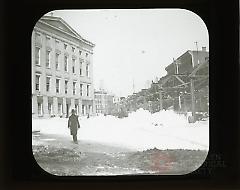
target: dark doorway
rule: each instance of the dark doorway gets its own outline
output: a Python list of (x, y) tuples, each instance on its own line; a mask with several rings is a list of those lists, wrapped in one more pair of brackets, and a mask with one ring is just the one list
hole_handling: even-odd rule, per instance
[(70, 117), (69, 116), (69, 104), (66, 104), (66, 118)]

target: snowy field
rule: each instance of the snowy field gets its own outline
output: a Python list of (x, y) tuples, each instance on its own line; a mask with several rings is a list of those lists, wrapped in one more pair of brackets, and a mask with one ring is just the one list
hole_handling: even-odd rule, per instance
[[(163, 149), (179, 149), (202, 150), (209, 150), (209, 121), (198, 121), (193, 124), (188, 123), (187, 118), (183, 115), (177, 114), (170, 110), (158, 112), (153, 114), (143, 109), (140, 109), (135, 112), (130, 113), (128, 117), (119, 119), (119, 118), (112, 116), (99, 116), (91, 117), (88, 119), (85, 117), (79, 118), (80, 126), (81, 126), (78, 132), (78, 140), (90, 141), (103, 144), (108, 144), (114, 146), (126, 147), (135, 150), (141, 151), (154, 148)], [(49, 119), (32, 119), (32, 131), (40, 130), (40, 133), (47, 134), (54, 134), (59, 135), (70, 140), (72, 140), (67, 124), (68, 120), (67, 118), (53, 118)], [(33, 140), (33, 145), (38, 143)]]

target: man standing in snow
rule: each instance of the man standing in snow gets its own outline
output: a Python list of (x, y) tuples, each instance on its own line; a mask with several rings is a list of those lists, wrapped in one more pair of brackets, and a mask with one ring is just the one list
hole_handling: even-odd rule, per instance
[(70, 128), (71, 136), (72, 134), (74, 143), (78, 144), (77, 137), (77, 132), (80, 127), (79, 121), (78, 120), (78, 116), (75, 115), (75, 111), (73, 108), (71, 112), (73, 114), (69, 117), (68, 122), (68, 128)]

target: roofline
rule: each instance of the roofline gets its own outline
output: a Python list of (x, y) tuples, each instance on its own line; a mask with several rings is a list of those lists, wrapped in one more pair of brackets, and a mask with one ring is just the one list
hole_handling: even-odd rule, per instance
[[(95, 47), (95, 44), (85, 39), (78, 33), (65, 21), (60, 17), (46, 16), (44, 16), (40, 18), (38, 22), (40, 22), (44, 24), (48, 25), (54, 28), (55, 29), (56, 29), (69, 35), (78, 39), (79, 40), (80, 40), (85, 43), (86, 43), (91, 46), (94, 47)], [(69, 28), (76, 36), (74, 36), (71, 34), (54, 26), (50, 24), (45, 22), (46, 21), (43, 21), (47, 19), (52, 20), (57, 20), (61, 22)]]
[[(189, 53), (192, 57), (194, 56), (190, 53), (200, 52), (202, 53), (203, 52), (210, 53), (208, 51), (204, 51), (200, 50), (196, 51), (198, 50), (188, 50), (185, 52), (176, 59), (177, 60), (181, 58), (186, 54)], [(170, 64), (166, 67), (165, 66), (165, 70), (170, 67), (170, 66), (174, 64), (174, 62), (173, 62)]]
[[(174, 60), (177, 60), (184, 56), (186, 54), (190, 52), (188, 51), (192, 51), (190, 50), (188, 50), (182, 54), (176, 59)], [(174, 64), (174, 62), (170, 63), (166, 68), (165, 66), (165, 70)], [(190, 54), (190, 55), (191, 55), (192, 54)]]

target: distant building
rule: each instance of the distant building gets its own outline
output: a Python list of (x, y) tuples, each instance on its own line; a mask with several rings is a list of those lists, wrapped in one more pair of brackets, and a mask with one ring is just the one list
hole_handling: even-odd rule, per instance
[(100, 113), (104, 114), (105, 113), (106, 105), (107, 107), (106, 103), (107, 105), (106, 98), (107, 92), (102, 90), (98, 90), (100, 91), (94, 91), (94, 97), (96, 109), (96, 112), (97, 114)]
[(66, 23), (62, 18), (50, 16), (43, 16), (36, 24), (32, 33), (32, 113), (33, 117), (48, 117), (53, 116), (68, 117), (72, 108), (74, 107), (79, 115), (94, 114), (95, 110), (94, 101), (93, 72), (93, 68), (92, 57), (94, 44), (83, 38)]
[[(175, 111), (185, 113), (190, 111), (203, 112), (208, 112), (209, 99), (208, 95), (209, 87), (209, 83), (208, 79), (209, 75), (209, 53), (204, 46), (201, 51), (193, 51), (189, 50), (176, 59), (170, 64), (165, 68), (167, 75), (163, 76), (158, 81), (157, 77), (148, 88), (143, 89), (137, 93), (130, 95), (126, 98), (121, 99), (120, 105), (122, 109), (126, 109), (126, 111), (134, 111), (140, 108), (148, 110), (153, 113), (158, 111), (162, 109), (172, 109)], [(191, 88), (194, 92), (192, 94)], [(192, 88), (191, 85), (191, 79), (192, 81)], [(192, 105), (195, 106), (194, 110)]]
[(120, 97), (116, 96), (113, 97), (113, 102), (114, 104), (119, 103), (120, 103)]
[[(205, 46), (199, 51), (187, 51), (175, 60), (169, 65), (164, 69), (167, 71), (167, 75), (161, 78), (159, 82), (161, 85), (172, 99), (172, 102), (174, 110), (182, 111), (184, 112), (188, 111), (193, 110), (193, 102), (195, 102), (195, 111), (201, 111), (206, 112), (208, 108), (207, 106), (208, 104), (208, 80), (209, 72), (208, 68), (209, 64), (209, 52), (207, 52)], [(195, 100), (193, 100), (193, 96), (191, 96), (191, 87), (190, 83), (191, 83), (190, 79), (192, 79), (194, 87), (194, 96)], [(167, 103), (166, 99), (163, 103)], [(169, 102), (171, 99), (168, 99)]]
[(96, 110), (97, 115), (98, 113), (105, 114), (111, 114), (113, 109), (114, 109), (114, 95), (110, 94), (106, 91), (102, 89), (98, 90), (97, 89), (94, 93)]

